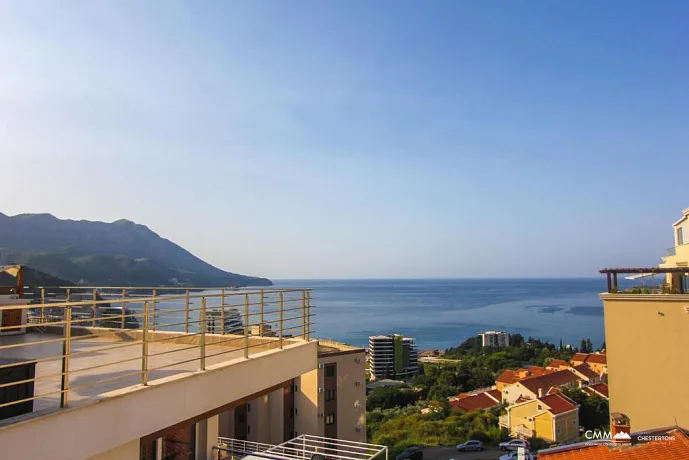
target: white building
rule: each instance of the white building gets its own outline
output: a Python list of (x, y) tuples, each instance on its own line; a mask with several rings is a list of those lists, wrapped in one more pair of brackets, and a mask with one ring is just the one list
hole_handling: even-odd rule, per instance
[(509, 347), (509, 335), (507, 332), (495, 331), (487, 331), (480, 334), (482, 341), (482, 347), (492, 347), (496, 348), (501, 347)]
[(369, 362), (371, 375), (373, 379), (381, 379), (385, 378), (398, 379), (410, 378), (418, 372), (418, 360), (415, 339), (401, 336), (397, 334), (369, 336)]

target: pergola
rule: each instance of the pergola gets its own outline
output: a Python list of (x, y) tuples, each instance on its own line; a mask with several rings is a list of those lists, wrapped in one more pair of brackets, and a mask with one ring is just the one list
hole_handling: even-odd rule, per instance
[[(601, 269), (599, 273), (607, 275), (607, 287), (608, 293), (618, 289), (618, 274), (640, 274), (649, 275), (674, 273), (681, 274), (689, 273), (689, 267), (636, 267), (632, 268), (626, 267), (628, 268), (609, 268)], [(682, 285), (680, 283), (679, 290), (680, 293), (684, 293)]]

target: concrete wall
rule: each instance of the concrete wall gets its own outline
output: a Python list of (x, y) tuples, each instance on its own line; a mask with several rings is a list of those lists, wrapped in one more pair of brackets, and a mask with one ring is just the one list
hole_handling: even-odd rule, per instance
[(529, 390), (518, 382), (517, 383), (504, 387), (502, 391), (502, 400), (509, 404), (513, 404), (520, 396), (523, 396), (534, 399), (537, 395), (534, 394)]
[(631, 428), (633, 432), (668, 426), (689, 426), (689, 400), (686, 396), (687, 383), (689, 379), (689, 366), (686, 361), (689, 348), (689, 315), (684, 309), (689, 306), (689, 295), (663, 295), (601, 294), (604, 304), (608, 370), (609, 376), (610, 411), (624, 413), (630, 418)]
[[(104, 453), (181, 422), (217, 409), (313, 370), (317, 367), (317, 341), (291, 345), (282, 350), (270, 350), (247, 359), (238, 359), (225, 363), (208, 367), (206, 371), (182, 374), (154, 381), (147, 387), (136, 386), (103, 394), (99, 400), (41, 416), (34, 414), (23, 421), (0, 427), (0, 444), (3, 448), (3, 458), (23, 458), (26, 454), (26, 446), (31, 446), (31, 455), (36, 458), (49, 458), (53, 460), (70, 460), (86, 458)], [(55, 447), (64, 445), (67, 449), (59, 449)]]
[(279, 444), (285, 441), (284, 436), (284, 391), (282, 388), (271, 392), (268, 396), (269, 412), (271, 421), (269, 435), (270, 438), (268, 443), (273, 444)]
[[(342, 354), (329, 361), (337, 363), (337, 390), (336, 394), (337, 400), (337, 435), (339, 439), (362, 442), (366, 442), (366, 406), (365, 353), (362, 349), (361, 353)], [(324, 357), (319, 360), (328, 359)]]
[(299, 416), (295, 420), (295, 429), (298, 434), (309, 434), (317, 436), (324, 436), (324, 422), (323, 418), (319, 418), (318, 414), (323, 412), (324, 395), (319, 393), (318, 389), (323, 387), (323, 370), (316, 369), (301, 376), (297, 379), (299, 390), (295, 396), (295, 404), (298, 409)]
[[(122, 445), (121, 445), (103, 453), (88, 458), (88, 460), (139, 460), (140, 456), (140, 443), (138, 439)], [(54, 449), (59, 451), (59, 448)], [(24, 457), (16, 457), (19, 458), (26, 458)]]

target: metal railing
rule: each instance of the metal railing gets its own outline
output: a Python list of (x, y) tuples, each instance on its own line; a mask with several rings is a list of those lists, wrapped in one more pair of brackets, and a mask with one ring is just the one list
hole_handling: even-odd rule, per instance
[(48, 295), (50, 288), (40, 288), (35, 299), (24, 299), (28, 304), (0, 306), (0, 374), (23, 373), (19, 379), (0, 381), (0, 393), (6, 393), (5, 388), (15, 387), (21, 398), (12, 401), (0, 400), (0, 409), (20, 404), (30, 404), (26, 412), (51, 406), (66, 407), (71, 400), (86, 398), (131, 385), (147, 385), (150, 381), (176, 373), (203, 370), (209, 365), (235, 359), (247, 359), (253, 354), (310, 340), (312, 329), (311, 289), (278, 289), (244, 290), (219, 288), (212, 291), (185, 289), (180, 293), (159, 295), (158, 288), (72, 287), (64, 287), (64, 297)]
[(676, 247), (671, 247), (666, 250), (666, 255), (669, 256), (676, 256)]
[(222, 437), (218, 439), (218, 444), (215, 448), (218, 459), (241, 457), (251, 455), (274, 460), (309, 460), (316, 454), (321, 455), (326, 459), (349, 460), (371, 460), (375, 458), (382, 460), (388, 460), (388, 450), (387, 446), (311, 435), (300, 435), (279, 445), (273, 445)]

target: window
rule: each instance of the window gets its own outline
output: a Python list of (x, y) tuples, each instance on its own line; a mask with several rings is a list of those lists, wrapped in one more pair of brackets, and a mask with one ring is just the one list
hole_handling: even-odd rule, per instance
[(573, 421), (572, 419), (572, 426), (575, 427), (577, 426), (577, 422), (575, 418)]
[(334, 364), (330, 364), (325, 366), (325, 376), (328, 377), (335, 377), (336, 373), (336, 368)]
[(325, 401), (331, 401), (336, 399), (336, 393), (335, 395), (336, 390), (334, 389), (326, 389), (325, 392)]
[(290, 394), (294, 394), (298, 392), (298, 385), (294, 384), (292, 385), (290, 385)]
[(290, 416), (293, 417), (297, 415), (298, 415), (298, 409), (296, 408), (291, 408), (290, 411)]
[(325, 415), (325, 425), (331, 425), (335, 423), (335, 415), (334, 413), (330, 413)]
[(683, 228), (681, 227), (677, 229), (677, 245), (681, 245), (684, 244), (683, 237)]
[(538, 411), (542, 411), (543, 410), (542, 405), (538, 404), (540, 405), (537, 405), (537, 409)]
[(238, 423), (241, 424), (245, 422), (245, 418), (244, 414), (239, 414), (238, 417)]

